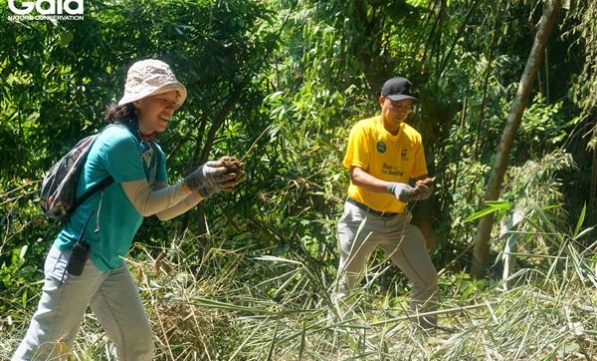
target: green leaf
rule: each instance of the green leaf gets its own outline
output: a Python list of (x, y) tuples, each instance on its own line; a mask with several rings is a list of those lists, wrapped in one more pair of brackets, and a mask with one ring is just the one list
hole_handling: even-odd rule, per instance
[(69, 46), (69, 45), (74, 39), (74, 34), (71, 32), (64, 32), (60, 34), (60, 45), (65, 48)]
[(464, 221), (465, 223), (470, 222), (483, 217), (494, 212), (498, 212), (502, 213), (506, 211), (511, 208), (510, 202), (506, 201), (485, 201), (485, 203), (488, 207), (479, 211), (468, 217)]
[(578, 220), (574, 233), (574, 238), (576, 238), (578, 236), (586, 215), (586, 202), (585, 205), (584, 205)]

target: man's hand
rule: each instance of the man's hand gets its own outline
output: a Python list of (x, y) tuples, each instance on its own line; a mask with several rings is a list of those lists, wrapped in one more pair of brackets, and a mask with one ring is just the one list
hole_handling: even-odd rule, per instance
[(433, 180), (430, 178), (427, 178), (419, 180), (415, 183), (416, 196), (416, 200), (423, 200), (427, 199), (431, 196), (433, 189)]
[(388, 192), (392, 194), (400, 201), (406, 203), (411, 201), (416, 200), (417, 192), (416, 188), (414, 188), (404, 183), (390, 182), (386, 188)]
[(414, 188), (404, 183), (392, 182), (388, 184), (387, 189), (388, 192), (394, 194), (397, 199), (405, 203), (414, 201), (423, 200), (429, 198), (432, 192), (433, 188), (433, 180), (430, 178), (426, 178), (416, 182)]
[(200, 194), (203, 198), (207, 198), (211, 196), (221, 189), (222, 185), (230, 181), (236, 177), (236, 174), (228, 172), (228, 170), (221, 161), (209, 161), (199, 167), (185, 178), (185, 182), (192, 191)]

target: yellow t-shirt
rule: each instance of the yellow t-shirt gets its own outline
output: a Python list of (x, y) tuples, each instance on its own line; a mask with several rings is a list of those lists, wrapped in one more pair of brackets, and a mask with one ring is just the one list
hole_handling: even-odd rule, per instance
[[(412, 178), (416, 178), (428, 174), (421, 135), (413, 128), (403, 122), (398, 133), (395, 137), (383, 127), (381, 116), (371, 118), (362, 120), (353, 126), (350, 132), (347, 150), (343, 163), (346, 168), (359, 167), (374, 177), (387, 181), (406, 183)], [(401, 202), (392, 194), (372, 192), (350, 183), (348, 190), (348, 196), (372, 209), (383, 212), (394, 212), (401, 213), (407, 205)]]

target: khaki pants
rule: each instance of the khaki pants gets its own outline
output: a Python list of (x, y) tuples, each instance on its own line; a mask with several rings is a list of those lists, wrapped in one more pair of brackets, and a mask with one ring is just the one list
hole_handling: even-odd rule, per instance
[(81, 276), (65, 275), (65, 270), (71, 251), (60, 252), (56, 247), (52, 247), (47, 257), (45, 265), (45, 280), (42, 294), (37, 311), (33, 317), (26, 335), (13, 357), (11, 361), (38, 360), (66, 360), (68, 356), (68, 349), (72, 346), (88, 306), (89, 305), (111, 341), (115, 343), (118, 360), (133, 361), (152, 361), (154, 349), (151, 326), (147, 317), (136, 286), (124, 261), (120, 268), (106, 273), (100, 272), (89, 260)]
[[(336, 299), (341, 299), (347, 296), (354, 287), (366, 265), (367, 257), (379, 246), (401, 270), (412, 284), (411, 307), (412, 313), (431, 311), (436, 308), (438, 281), (437, 272), (429, 256), (424, 237), (418, 228), (410, 224), (411, 214), (407, 211), (398, 215), (387, 217), (383, 217), (362, 209), (353, 204), (346, 202), (345, 208), (338, 225), (338, 237), (340, 252), (340, 260), (337, 279), (335, 285)], [(427, 323), (435, 323), (435, 317), (428, 317), (423, 320), (418, 320), (423, 326)]]

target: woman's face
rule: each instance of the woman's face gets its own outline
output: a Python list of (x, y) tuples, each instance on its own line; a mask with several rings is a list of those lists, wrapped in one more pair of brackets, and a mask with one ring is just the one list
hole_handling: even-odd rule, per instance
[(169, 121), (175, 111), (176, 100), (178, 96), (178, 92), (174, 90), (169, 92), (147, 97), (134, 102), (134, 105), (137, 110), (137, 114), (139, 126), (141, 133), (147, 135), (157, 132), (162, 132), (166, 130)]

